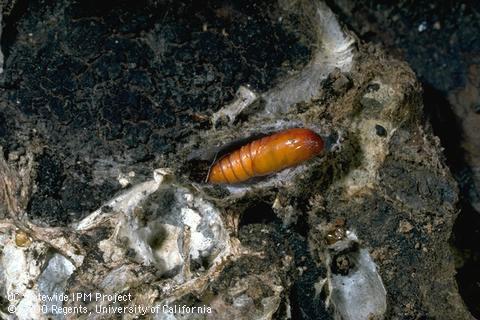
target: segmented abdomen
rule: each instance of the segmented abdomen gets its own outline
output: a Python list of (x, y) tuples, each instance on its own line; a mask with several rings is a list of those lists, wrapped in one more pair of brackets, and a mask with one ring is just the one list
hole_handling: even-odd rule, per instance
[(282, 131), (251, 142), (232, 152), (224, 156), (212, 165), (208, 179), (209, 183), (230, 184), (242, 182), (254, 177), (268, 175), (299, 164), (321, 153), (324, 147), (324, 143), (321, 137), (311, 130), (302, 128), (295, 128)]

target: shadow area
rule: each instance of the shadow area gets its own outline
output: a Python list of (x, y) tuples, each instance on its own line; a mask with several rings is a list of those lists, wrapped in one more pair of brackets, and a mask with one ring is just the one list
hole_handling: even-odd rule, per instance
[(457, 271), (456, 278), (460, 294), (467, 307), (474, 317), (480, 320), (480, 214), (472, 206), (470, 197), (472, 188), (474, 188), (471, 169), (465, 161), (465, 152), (461, 146), (463, 135), (461, 127), (444, 92), (434, 89), (430, 84), (423, 83), (424, 93), (425, 120), (431, 123), (434, 134), (440, 138), (446, 161), (459, 186), (460, 193), (459, 206), (460, 212), (454, 224), (450, 240), (451, 247), (457, 262), (456, 267)]

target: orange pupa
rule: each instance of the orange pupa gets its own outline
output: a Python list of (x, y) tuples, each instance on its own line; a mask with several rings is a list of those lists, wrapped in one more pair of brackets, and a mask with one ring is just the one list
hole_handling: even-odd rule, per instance
[(225, 155), (213, 164), (208, 175), (207, 182), (214, 184), (233, 184), (243, 182), (255, 177), (263, 176), (278, 172), (290, 167), (298, 165), (322, 153), (325, 144), (322, 138), (313, 131), (305, 128), (292, 128), (253, 141), (230, 153)]

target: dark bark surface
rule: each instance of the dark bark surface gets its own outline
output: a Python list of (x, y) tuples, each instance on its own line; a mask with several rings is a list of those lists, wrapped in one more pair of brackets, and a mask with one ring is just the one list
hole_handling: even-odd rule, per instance
[(424, 94), (425, 115), (432, 124), (434, 133), (440, 138), (448, 164), (460, 187), (460, 203), (461, 211), (451, 238), (452, 243), (457, 253), (458, 263), (458, 272), (457, 279), (463, 296), (471, 311), (476, 317), (480, 319), (480, 284), (479, 280), (480, 260), (480, 147), (479, 143), (480, 113), (480, 83), (479, 79), (480, 49), (480, 3), (476, 1), (400, 1), (393, 3), (382, 1), (351, 1), (335, 0), (329, 2), (341, 19), (365, 41), (375, 43), (383, 47), (391, 55), (407, 61), (416, 73), (422, 83)]
[(208, 125), (207, 117), (231, 100), (240, 85), (250, 85), (253, 89), (263, 91), (271, 87), (291, 70), (300, 68), (309, 58), (310, 48), (301, 42), (295, 17), (286, 17), (280, 22), (275, 14), (277, 8), (268, 2), (176, 1), (27, 1), (17, 1), (16, 10), (7, 17), (2, 43), (6, 58), (0, 114), (0, 140), (6, 154), (21, 150), (21, 145), (34, 139), (45, 148), (39, 157), (37, 187), (29, 206), (29, 214), (33, 219), (49, 225), (63, 225), (79, 219), (121, 189), (116, 177), (134, 167), (138, 175), (165, 164), (164, 157), (175, 151), (176, 145), (187, 140), (196, 127)]

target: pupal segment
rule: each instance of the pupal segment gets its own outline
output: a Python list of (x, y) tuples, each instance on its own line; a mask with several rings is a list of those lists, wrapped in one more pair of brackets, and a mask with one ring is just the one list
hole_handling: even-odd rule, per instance
[(290, 167), (298, 165), (322, 153), (325, 145), (323, 139), (312, 130), (303, 128), (292, 128), (253, 141), (230, 153), (225, 155), (213, 164), (206, 182), (217, 184), (233, 184), (243, 182), (255, 177), (263, 176), (278, 172)]

